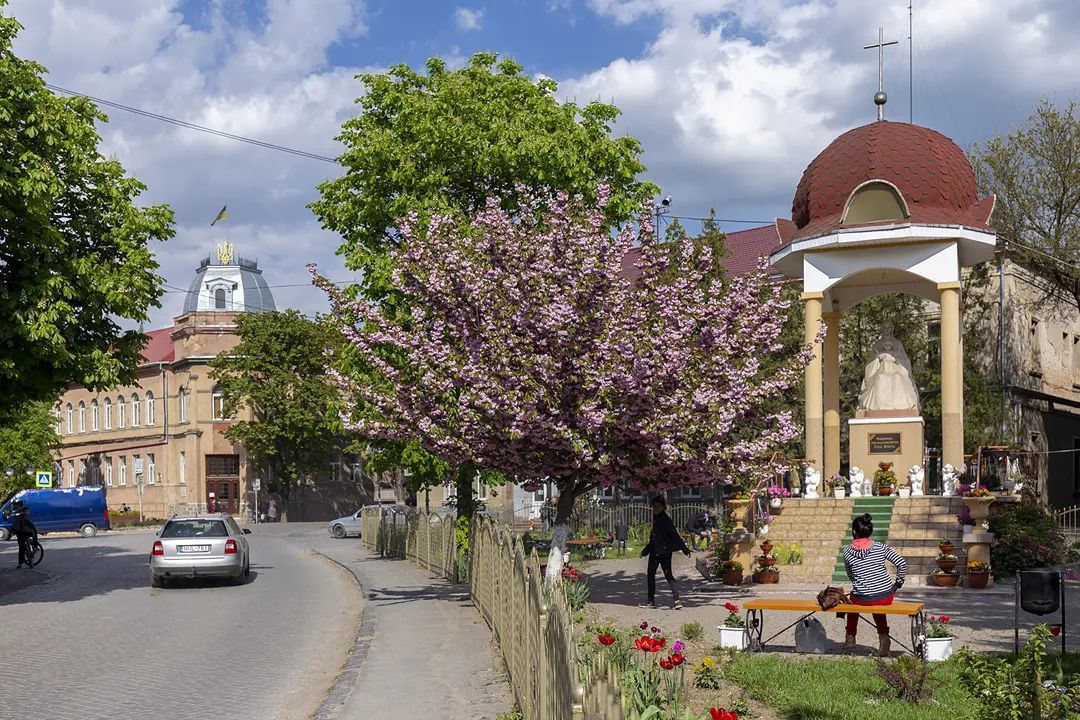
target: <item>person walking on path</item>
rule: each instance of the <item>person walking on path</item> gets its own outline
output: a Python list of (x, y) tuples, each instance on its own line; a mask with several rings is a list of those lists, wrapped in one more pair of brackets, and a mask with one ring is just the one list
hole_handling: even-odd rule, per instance
[(16, 536), (18, 545), (18, 560), (17, 569), (23, 567), (24, 563), (28, 567), (32, 567), (30, 539), (37, 537), (37, 529), (29, 516), (29, 508), (20, 503), (13, 518), (12, 531)]
[(267, 513), (267, 518), (269, 522), (276, 522), (278, 514), (276, 503), (272, 498), (269, 502)]
[(665, 578), (671, 590), (675, 609), (681, 609), (682, 607), (672, 569), (672, 556), (675, 551), (682, 551), (688, 558), (691, 553), (676, 529), (674, 522), (666, 512), (666, 502), (663, 497), (657, 496), (651, 503), (654, 518), (649, 542), (641, 553), (641, 557), (648, 556), (647, 582), (648, 598), (645, 607), (655, 608), (656, 574), (658, 567), (663, 569)]
[[(842, 551), (847, 575), (852, 584), (850, 599), (851, 604), (869, 606), (891, 605), (896, 592), (903, 586), (907, 571), (907, 561), (888, 545), (870, 539), (873, 532), (872, 516), (868, 513), (853, 519), (852, 524), (853, 542)], [(878, 656), (887, 658), (891, 648), (887, 615), (875, 612), (873, 616), (879, 637)], [(856, 636), (860, 613), (848, 613), (844, 648), (856, 647)], [(887, 570), (886, 561), (896, 568), (896, 578), (895, 583)]]

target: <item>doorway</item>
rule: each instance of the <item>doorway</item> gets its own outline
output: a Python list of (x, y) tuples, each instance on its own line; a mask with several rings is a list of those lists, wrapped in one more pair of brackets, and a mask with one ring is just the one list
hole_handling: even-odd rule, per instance
[(239, 455), (206, 455), (206, 508), (238, 516), (240, 509)]

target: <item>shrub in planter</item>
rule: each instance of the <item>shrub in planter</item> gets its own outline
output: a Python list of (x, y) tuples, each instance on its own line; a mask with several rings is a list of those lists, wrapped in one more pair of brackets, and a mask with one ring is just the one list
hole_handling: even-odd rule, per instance
[(957, 570), (944, 570), (940, 568), (935, 568), (932, 572), (931, 576), (935, 585), (942, 587), (953, 587), (957, 585), (960, 576)]
[(737, 561), (728, 559), (722, 562), (720, 565), (721, 574), (723, 583), (727, 585), (741, 585), (743, 578), (743, 566)]
[(761, 567), (753, 576), (754, 582), (761, 584), (773, 584), (778, 583), (779, 575), (779, 571), (775, 566)]
[(952, 553), (955, 548), (954, 544), (950, 539), (946, 538), (941, 538), (939, 541), (939, 551), (942, 553)]
[(1065, 542), (1055, 519), (1048, 511), (1036, 502), (1026, 499), (1019, 503), (996, 503), (990, 507), (989, 532), (994, 534), (991, 551), (994, 562), (993, 571), (995, 579), (1012, 579), (1018, 570), (1050, 567), (1062, 564), (1065, 560)]
[(954, 555), (942, 552), (936, 558), (936, 563), (939, 568), (943, 570), (949, 571), (954, 569), (958, 562), (958, 558)]

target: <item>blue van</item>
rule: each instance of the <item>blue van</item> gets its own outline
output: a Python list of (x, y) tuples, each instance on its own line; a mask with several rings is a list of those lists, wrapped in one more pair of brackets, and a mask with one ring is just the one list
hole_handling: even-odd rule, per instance
[(11, 535), (11, 527), (13, 522), (12, 505), (21, 500), (30, 511), (30, 518), (40, 533), (78, 531), (85, 537), (93, 537), (99, 529), (110, 529), (110, 527), (104, 487), (76, 487), (78, 488), (33, 489), (20, 491), (0, 507), (0, 540), (7, 540)]

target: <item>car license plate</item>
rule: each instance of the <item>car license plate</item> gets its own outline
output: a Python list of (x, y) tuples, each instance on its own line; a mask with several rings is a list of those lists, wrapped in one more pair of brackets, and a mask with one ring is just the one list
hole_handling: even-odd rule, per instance
[(180, 553), (193, 553), (210, 552), (210, 545), (179, 545), (178, 549)]

